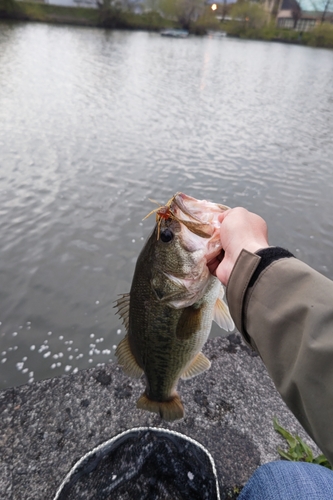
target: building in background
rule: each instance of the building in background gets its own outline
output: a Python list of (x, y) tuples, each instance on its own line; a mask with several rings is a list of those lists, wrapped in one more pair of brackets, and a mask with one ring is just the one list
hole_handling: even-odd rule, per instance
[(298, 31), (308, 31), (312, 29), (317, 25), (323, 22), (323, 21), (333, 23), (333, 12), (326, 9), (331, 5), (327, 0), (323, 4), (323, 11), (307, 10), (302, 10), (301, 5), (295, 0), (281, 0), (280, 3), (277, 14), (277, 25), (282, 28), (289, 29), (294, 29)]

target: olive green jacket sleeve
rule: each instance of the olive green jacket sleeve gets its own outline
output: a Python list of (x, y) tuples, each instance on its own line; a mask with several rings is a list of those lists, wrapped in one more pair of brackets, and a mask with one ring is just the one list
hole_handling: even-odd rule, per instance
[(295, 258), (284, 258), (275, 261), (263, 270), (252, 286), (248, 286), (251, 278), (260, 261), (260, 256), (243, 250), (238, 259), (230, 277), (227, 288), (227, 298), (231, 314), (237, 327), (247, 343), (259, 353), (282, 398), (308, 433), (314, 440), (333, 465), (333, 282)]

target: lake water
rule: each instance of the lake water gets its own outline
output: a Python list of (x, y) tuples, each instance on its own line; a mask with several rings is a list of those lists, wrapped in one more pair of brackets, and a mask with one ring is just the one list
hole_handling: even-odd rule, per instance
[[(115, 347), (125, 333), (113, 307), (118, 294), (129, 291), (136, 259), (154, 223), (153, 216), (142, 223), (142, 218), (155, 207), (147, 199), (152, 198), (165, 202), (177, 191), (233, 206), (242, 205), (262, 215), (270, 226), (270, 244), (284, 246), (329, 278), (333, 276), (333, 51), (281, 44), (204, 37), (181, 40), (143, 32), (124, 32), (30, 23), (10, 24), (0, 23), (0, 30), (0, 350), (0, 384), (5, 387), (75, 371), (113, 360)], [(221, 333), (214, 325), (212, 336)]]

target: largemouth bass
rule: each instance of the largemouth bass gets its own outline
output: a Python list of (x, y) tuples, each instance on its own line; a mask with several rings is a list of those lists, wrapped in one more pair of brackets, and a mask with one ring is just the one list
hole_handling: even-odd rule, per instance
[(156, 225), (140, 254), (137, 261), (130, 293), (122, 296), (117, 302), (118, 311), (124, 322), (127, 333), (116, 349), (116, 356), (125, 373), (133, 377), (141, 377), (144, 373), (146, 381), (146, 389), (137, 402), (138, 408), (158, 413), (165, 420), (175, 420), (184, 417), (184, 408), (176, 389), (179, 378), (188, 379), (202, 373), (210, 367), (211, 363), (203, 354), (201, 350), (209, 335), (213, 318), (221, 328), (228, 330), (235, 329), (227, 306), (223, 299), (224, 289), (218, 279), (210, 274), (207, 263), (219, 254), (221, 250), (218, 215), (228, 208), (224, 206), (206, 201), (201, 201), (178, 192), (165, 206), (156, 209)]

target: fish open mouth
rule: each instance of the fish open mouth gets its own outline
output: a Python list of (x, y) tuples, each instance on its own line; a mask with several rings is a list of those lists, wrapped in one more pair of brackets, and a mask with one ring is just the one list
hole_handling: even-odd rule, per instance
[(176, 193), (172, 199), (173, 201), (181, 211), (185, 215), (198, 222), (202, 224), (211, 224), (215, 225), (217, 221), (217, 216), (221, 213), (229, 209), (230, 208), (224, 205), (211, 202), (204, 200), (198, 200), (183, 193)]
[[(204, 200), (198, 200), (183, 193), (178, 193), (174, 196), (173, 203), (176, 207), (175, 211), (181, 222), (191, 231), (198, 236), (210, 239), (205, 243), (206, 251), (206, 255), (205, 256), (208, 263), (216, 258), (221, 253), (220, 228), (220, 223), (218, 219), (218, 216), (230, 208), (223, 205)], [(192, 219), (192, 222), (188, 220), (186, 219)], [(205, 233), (204, 237), (201, 233)]]
[[(226, 210), (230, 207), (204, 200), (199, 200), (178, 191), (164, 206), (161, 205), (149, 213), (144, 219), (155, 213), (158, 230), (157, 233), (157, 239), (159, 239), (160, 233), (160, 227), (163, 220), (175, 220), (186, 227), (189, 231), (202, 238), (218, 240), (219, 238), (216, 229), (219, 229), (218, 215)], [(150, 200), (153, 202), (159, 204), (154, 200)]]
[(225, 206), (204, 200), (198, 200), (183, 193), (177, 193), (171, 200), (171, 208), (175, 213), (180, 223), (184, 224), (190, 231), (199, 236), (205, 238), (209, 238), (216, 237), (216, 229), (219, 229), (220, 225), (217, 216), (229, 208)]
[(177, 193), (171, 200), (170, 208), (179, 222), (185, 226), (194, 235), (190, 238), (186, 237), (187, 244), (185, 245), (189, 248), (204, 248), (204, 252), (207, 264), (217, 258), (221, 253), (222, 248), (220, 238), (220, 224), (218, 216), (230, 207), (204, 200), (198, 200), (183, 193)]

